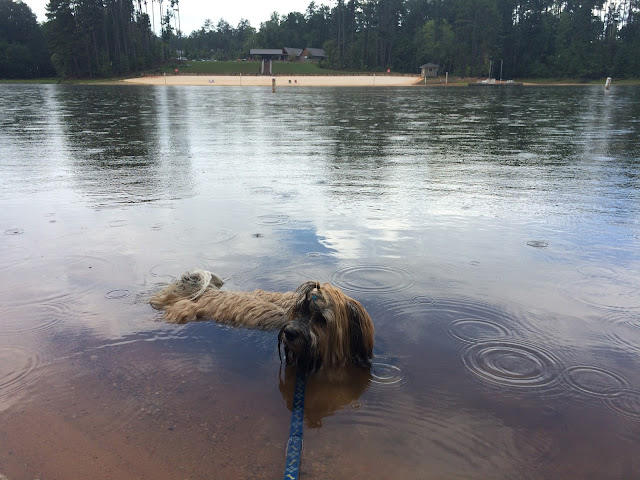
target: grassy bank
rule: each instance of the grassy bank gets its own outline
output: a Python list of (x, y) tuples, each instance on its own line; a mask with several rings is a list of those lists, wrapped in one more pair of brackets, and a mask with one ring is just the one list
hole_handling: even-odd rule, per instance
[[(245, 74), (259, 74), (261, 67), (261, 61), (185, 61), (185, 62), (167, 65), (160, 70), (160, 72), (167, 73), (174, 73), (174, 69), (178, 68), (180, 74), (201, 74), (222, 75)], [(282, 62), (273, 62), (273, 73), (285, 75), (343, 75), (353, 73), (348, 72), (332, 70), (322, 68), (316, 63)]]
[(0, 84), (47, 84), (60, 83), (60, 79), (56, 78), (39, 78), (37, 79), (0, 79)]

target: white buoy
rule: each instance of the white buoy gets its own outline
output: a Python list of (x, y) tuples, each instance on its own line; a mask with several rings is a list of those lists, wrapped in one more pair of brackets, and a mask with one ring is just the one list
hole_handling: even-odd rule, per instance
[(610, 89), (611, 81), (612, 80), (611, 77), (607, 77), (605, 84), (605, 90), (609, 90)]

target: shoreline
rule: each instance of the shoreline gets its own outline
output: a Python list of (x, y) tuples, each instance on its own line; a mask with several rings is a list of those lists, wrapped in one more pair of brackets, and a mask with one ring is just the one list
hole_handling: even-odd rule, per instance
[[(418, 75), (390, 75), (381, 73), (379, 74), (331, 75), (292, 75), (278, 74), (270, 76), (256, 75), (220, 75), (216, 74), (178, 75), (150, 75), (139, 77), (103, 79), (86, 79), (64, 80), (51, 78), (41, 79), (0, 79), (0, 84), (71, 84), (94, 85), (164, 85), (197, 86), (272, 86), (272, 79), (276, 78), (276, 88), (285, 87), (378, 87), (407, 87), (411, 86), (428, 87), (465, 87), (471, 84), (484, 79), (478, 78), (449, 77), (449, 83), (444, 83), (440, 77), (427, 79), (426, 84), (424, 78)], [(573, 79), (516, 79), (515, 83), (527, 87), (564, 86), (604, 86), (604, 82), (580, 82)], [(614, 79), (613, 86), (640, 86), (640, 79), (623, 79), (618, 81)], [(502, 86), (503, 82), (497, 82), (498, 86)]]
[[(186, 74), (174, 75), (159, 75), (120, 79), (114, 83), (134, 85), (204, 86), (253, 86), (272, 87), (272, 80), (276, 79), (276, 88), (287, 87), (432, 87), (466, 87), (484, 79), (480, 78), (468, 78), (450, 77), (448, 84), (440, 79), (430, 78), (425, 82), (423, 77), (419, 75), (392, 75), (383, 74), (351, 75), (288, 75), (282, 74), (270, 75), (222, 75), (206, 74), (190, 75)], [(571, 79), (563, 80), (535, 80), (525, 79), (516, 81), (510, 85), (529, 87), (562, 86), (599, 86), (601, 83), (581, 83)], [(623, 80), (615, 85), (640, 85), (635, 81)], [(495, 86), (509, 86), (508, 82), (496, 82)]]
[(383, 87), (396, 86), (410, 86), (423, 85), (424, 79), (420, 76), (404, 76), (380, 74), (382, 75), (352, 75), (348, 76), (334, 75), (319, 76), (307, 75), (244, 75), (168, 75), (148, 76), (125, 79), (121, 81), (129, 84), (148, 85), (193, 86), (257, 86), (272, 87), (272, 82), (275, 78), (276, 88), (290, 87), (364, 87), (379, 86)]

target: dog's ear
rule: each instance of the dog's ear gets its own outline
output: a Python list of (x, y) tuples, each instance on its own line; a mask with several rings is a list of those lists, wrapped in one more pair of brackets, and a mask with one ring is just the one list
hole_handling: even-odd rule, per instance
[(296, 288), (295, 293), (298, 295), (296, 300), (289, 313), (289, 318), (292, 319), (300, 315), (305, 314), (309, 314), (309, 294), (313, 289), (317, 287), (318, 283), (313, 281), (309, 281), (302, 284)]
[(347, 303), (350, 333), (350, 351), (352, 362), (356, 365), (363, 367), (370, 367), (373, 354), (374, 330), (372, 320), (362, 305), (357, 300), (349, 299)]
[(308, 296), (309, 293), (314, 289), (318, 287), (318, 282), (313, 281), (309, 281), (302, 284), (298, 287), (296, 288), (295, 292), (300, 296), (302, 300), (305, 300)]
[(209, 284), (213, 286), (217, 289), (221, 289), (221, 288), (224, 284), (224, 280), (220, 277), (214, 273), (211, 273), (211, 279), (209, 283)]

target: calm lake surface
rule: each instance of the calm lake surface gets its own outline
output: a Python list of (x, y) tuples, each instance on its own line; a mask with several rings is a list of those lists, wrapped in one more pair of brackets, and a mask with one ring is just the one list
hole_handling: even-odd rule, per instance
[(212, 322), (168, 326), (148, 305), (148, 296), (190, 268), (206, 268), (227, 279), (228, 289), (292, 290), (306, 279), (332, 283), (365, 305), (377, 329), (372, 372), (353, 371), (338, 385), (318, 376), (308, 381), (302, 479), (640, 479), (640, 88), (616, 86), (606, 95), (603, 87), (300, 89), (178, 87), (3, 85), (0, 91), (0, 472), (9, 479), (281, 479), (291, 412), (292, 374), (278, 362), (276, 334), (222, 327)]

